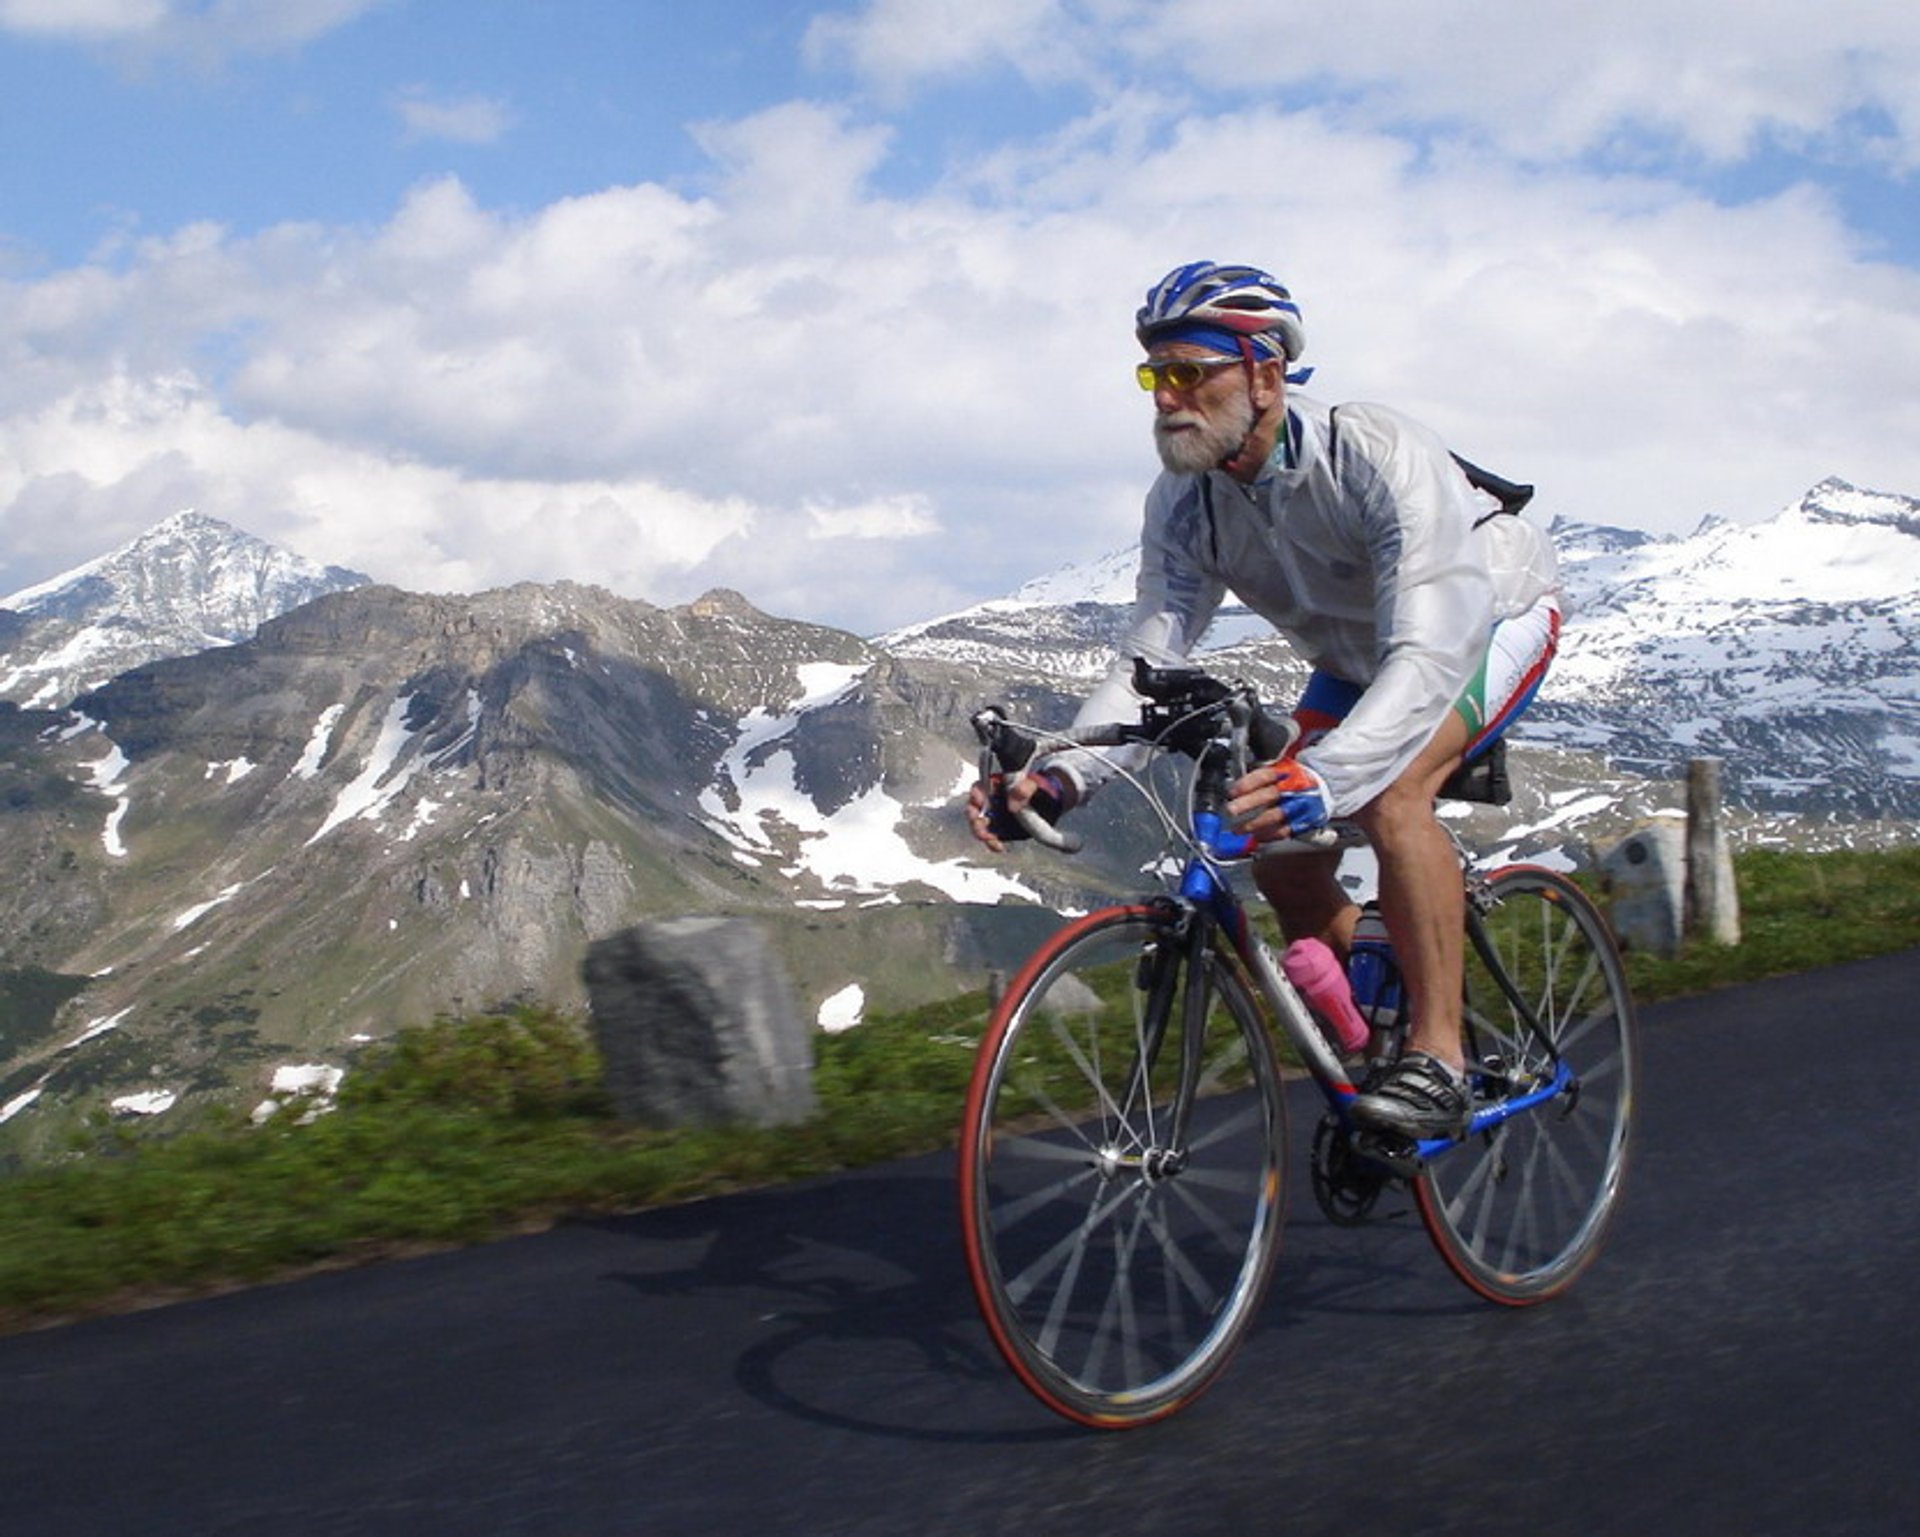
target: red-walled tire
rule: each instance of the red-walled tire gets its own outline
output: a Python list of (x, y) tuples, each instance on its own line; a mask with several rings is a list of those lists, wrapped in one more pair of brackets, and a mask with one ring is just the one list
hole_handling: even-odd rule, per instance
[[(1176, 1412), (1213, 1382), (1256, 1320), (1282, 1234), (1285, 1142), (1284, 1098), (1263, 1011), (1231, 951), (1215, 944), (1203, 952), (1198, 989), (1187, 988), (1188, 947), (1168, 910), (1140, 905), (1103, 910), (1066, 926), (1023, 966), (991, 1016), (979, 1049), (960, 1138), (958, 1173), (965, 1253), (974, 1290), (993, 1340), (1021, 1382), (1054, 1411), (1081, 1424), (1110, 1429), (1143, 1424)], [(1205, 1012), (1193, 1068), (1199, 1090), (1186, 1137), (1177, 1137), (1171, 1120), (1186, 1042), (1183, 1007)]]
[[(1516, 1307), (1541, 1302), (1562, 1292), (1595, 1260), (1618, 1206), (1628, 1163), (1637, 1061), (1633, 1007), (1619, 953), (1604, 918), (1572, 881), (1549, 869), (1515, 865), (1496, 871), (1487, 882), (1492, 904), (1483, 919), (1498, 960), (1532, 1008), (1575, 1078), (1575, 1089), (1501, 1123), (1432, 1160), (1414, 1186), (1419, 1212), (1436, 1247), (1459, 1278), (1486, 1299)], [(1552, 1055), (1521, 1025), (1522, 1014), (1495, 984), (1484, 960), (1468, 947), (1466, 1001), (1474, 1064), (1488, 1081), (1511, 1091), (1552, 1077)]]

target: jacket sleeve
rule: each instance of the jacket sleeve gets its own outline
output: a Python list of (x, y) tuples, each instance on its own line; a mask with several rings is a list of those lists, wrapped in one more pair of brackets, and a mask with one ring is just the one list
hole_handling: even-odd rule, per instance
[[(1074, 727), (1137, 721), (1142, 699), (1132, 686), (1134, 657), (1143, 657), (1153, 666), (1173, 666), (1186, 659), (1210, 623), (1225, 593), (1224, 583), (1207, 569), (1201, 557), (1210, 528), (1200, 477), (1163, 475), (1148, 494), (1134, 611), (1108, 671), (1076, 713)], [(1119, 749), (1080, 749), (1049, 756), (1045, 766), (1069, 777), (1082, 801), (1121, 770), (1135, 771), (1149, 755), (1143, 747)]]
[(1493, 586), (1473, 534), (1474, 506), (1471, 489), (1436, 434), (1381, 406), (1353, 406), (1340, 408), (1337, 461), (1329, 466), (1345, 502), (1354, 509), (1375, 579), (1376, 671), (1354, 709), (1336, 729), (1300, 756), (1326, 781), (1336, 815), (1356, 812), (1394, 782), (1432, 738), (1481, 665), (1495, 616)]

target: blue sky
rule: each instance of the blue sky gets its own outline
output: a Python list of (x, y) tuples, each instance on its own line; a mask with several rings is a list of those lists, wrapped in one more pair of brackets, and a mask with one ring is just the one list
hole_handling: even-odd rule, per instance
[(1145, 401), (1129, 383), (1131, 308), (1160, 272), (1195, 255), (1262, 263), (1289, 280), (1304, 306), (1318, 396), (1386, 400), (1428, 420), (1469, 456), (1539, 483), (1545, 513), (1677, 533), (1708, 515), (1766, 518), (1826, 475), (1920, 496), (1920, 20), (1876, 0), (1832, 0), (1810, 34), (1804, 8), (1768, 0), (1354, 0), (1337, 7), (1254, 0), (746, 0), (727, 6), (625, 0), (0, 0), (0, 346), (0, 593), (31, 585), (191, 505), (309, 554), (425, 591), (574, 578), (661, 603), (727, 584), (770, 610), (873, 632), (1002, 593), (1033, 574), (1126, 545), (1153, 469)]

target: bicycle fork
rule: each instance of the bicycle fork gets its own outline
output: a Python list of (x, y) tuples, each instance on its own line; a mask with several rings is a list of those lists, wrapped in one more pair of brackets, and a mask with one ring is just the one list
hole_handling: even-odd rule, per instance
[[(1209, 993), (1207, 954), (1212, 918), (1202, 910), (1189, 907), (1141, 958), (1134, 986), (1144, 995), (1132, 1061), (1125, 1078), (1127, 1108), (1138, 1107), (1146, 1122), (1146, 1136), (1135, 1157), (1113, 1161), (1136, 1166), (1142, 1177), (1152, 1183), (1179, 1173), (1185, 1165), (1194, 1104), (1200, 1095)], [(1153, 1078), (1177, 1018), (1179, 1059), (1170, 1098), (1162, 1110), (1154, 1107)]]

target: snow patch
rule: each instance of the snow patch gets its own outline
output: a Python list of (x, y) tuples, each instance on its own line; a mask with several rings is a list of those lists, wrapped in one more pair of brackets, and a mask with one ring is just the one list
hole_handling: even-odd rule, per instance
[(309, 1101), (308, 1107), (300, 1121), (304, 1124), (334, 1108), (332, 1101), (344, 1077), (344, 1069), (323, 1063), (284, 1064), (276, 1069), (270, 1083), (271, 1096), (255, 1107), (250, 1117), (253, 1124), (261, 1124), (278, 1114), (288, 1097), (299, 1097)]
[(782, 828), (799, 835), (799, 847), (786, 875), (810, 874), (825, 887), (853, 895), (886, 892), (908, 882), (920, 882), (957, 901), (994, 904), (1003, 896), (1031, 897), (1023, 883), (999, 870), (981, 868), (960, 858), (933, 860), (914, 852), (900, 830), (909, 809), (878, 784), (826, 816), (796, 783), (796, 765), (791, 753), (781, 748), (750, 771), (742, 761), (730, 764), (739, 800), (738, 808), (729, 814), (711, 789), (701, 799), (714, 827), (736, 844), (736, 857), (780, 852), (776, 841)]
[(476, 690), (469, 688), (465, 694), (466, 726), (462, 734), (451, 744), (433, 754), (428, 767), (436, 772), (452, 761), (474, 741), (483, 712), (483, 704)]
[(171, 927), (177, 932), (184, 929), (215, 908), (231, 900), (245, 888), (246, 882), (237, 882), (225, 888), (212, 899), (189, 908), (174, 917)]
[(783, 872), (790, 878), (809, 873), (825, 887), (852, 897), (884, 893), (882, 900), (895, 900), (890, 889), (911, 881), (925, 884), (955, 900), (992, 905), (1004, 896), (1031, 899), (1032, 893), (1016, 878), (957, 859), (933, 860), (914, 852), (900, 830), (909, 809), (877, 784), (828, 816), (798, 787), (794, 755), (778, 743), (792, 734), (807, 713), (842, 700), (865, 677), (868, 667), (818, 662), (797, 668), (803, 697), (787, 712), (778, 715), (757, 708), (742, 719), (737, 739), (722, 760), (718, 780), (733, 785), (737, 804), (730, 809), (716, 787), (706, 788), (698, 800), (708, 826), (730, 844), (736, 861), (751, 868), (761, 858), (778, 855), (797, 835), (798, 853)]
[(178, 1096), (176, 1092), (167, 1090), (157, 1090), (118, 1097), (110, 1101), (110, 1109), (115, 1115), (125, 1117), (162, 1115), (177, 1103)]
[(350, 819), (376, 819), (422, 765), (418, 757), (398, 771), (396, 766), (415, 735), (405, 725), (414, 696), (401, 696), (389, 706), (370, 757), (359, 775), (338, 793), (333, 807), (319, 829), (306, 841), (309, 847)]
[(43, 1090), (37, 1086), (20, 1093), (0, 1107), (0, 1124), (4, 1124), (29, 1107), (40, 1097)]
[(408, 827), (401, 833), (398, 841), (405, 842), (411, 841), (424, 829), (431, 825), (434, 815), (441, 807), (441, 803), (423, 796), (418, 802)]
[(72, 1051), (82, 1045), (117, 1028), (132, 1011), (132, 1005), (113, 1015), (97, 1019), (89, 1023), (80, 1034), (61, 1048), (62, 1052)]
[(130, 806), (130, 793), (123, 781), (130, 764), (118, 745), (110, 742), (108, 753), (90, 765), (89, 776), (92, 787), (116, 802), (108, 815), (102, 831), (102, 843), (111, 858), (125, 858), (128, 852), (119, 834), (119, 828)]
[(864, 990), (855, 982), (839, 990), (822, 1002), (817, 1013), (818, 1027), (829, 1033), (839, 1033), (862, 1023), (865, 1001)]
[(344, 711), (344, 705), (336, 703), (324, 709), (317, 718), (301, 757), (290, 772), (290, 777), (310, 780), (316, 777), (331, 741), (332, 734)]

